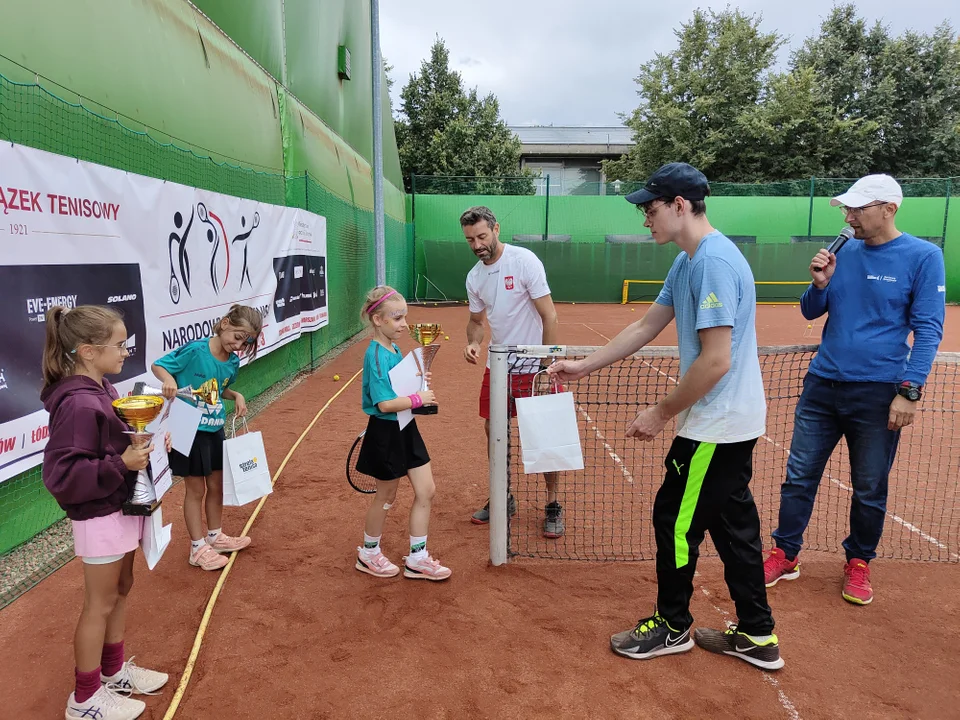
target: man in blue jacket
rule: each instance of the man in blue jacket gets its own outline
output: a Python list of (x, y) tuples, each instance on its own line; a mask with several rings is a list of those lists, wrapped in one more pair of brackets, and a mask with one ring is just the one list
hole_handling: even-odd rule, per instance
[[(853, 604), (866, 605), (873, 599), (869, 567), (882, 533), (886, 512), (888, 482), (902, 428), (911, 425), (942, 337), (945, 311), (945, 269), (942, 251), (936, 245), (899, 231), (894, 220), (904, 197), (897, 181), (886, 175), (872, 175), (859, 179), (846, 193), (830, 200), (832, 205), (841, 207), (855, 235), (836, 255), (821, 249), (810, 264), (812, 283), (800, 300), (803, 316), (809, 320), (828, 314), (819, 351), (811, 363), (795, 413), (795, 426), (781, 496), (778, 528), (772, 533), (776, 545), (765, 562), (766, 587), (799, 577), (798, 555), (825, 465), (842, 435), (847, 440), (853, 489), (849, 536), (843, 541), (846, 557), (842, 597)], [(915, 334), (912, 347), (906, 341), (911, 330)]]

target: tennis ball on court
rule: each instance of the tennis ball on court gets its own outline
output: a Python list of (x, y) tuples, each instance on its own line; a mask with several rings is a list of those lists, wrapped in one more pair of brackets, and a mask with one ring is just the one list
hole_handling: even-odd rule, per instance
[(812, 327), (812, 324), (808, 324), (807, 327), (809, 329), (813, 328)]
[(631, 312), (635, 312), (635, 308), (631, 308)]
[(333, 377), (334, 382), (335, 381), (339, 381), (340, 377), (339, 374), (335, 374)]
[(445, 340), (450, 340), (449, 336), (445, 336)]

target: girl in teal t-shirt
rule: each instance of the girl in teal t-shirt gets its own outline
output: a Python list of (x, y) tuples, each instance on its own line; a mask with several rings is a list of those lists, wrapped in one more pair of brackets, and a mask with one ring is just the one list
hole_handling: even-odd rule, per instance
[[(184, 511), (185, 522), (192, 541), (188, 564), (207, 570), (224, 568), (228, 561), (224, 554), (246, 548), (251, 542), (249, 537), (231, 537), (222, 532), (223, 487), (222, 482), (225, 411), (219, 398), (215, 405), (197, 403), (204, 411), (189, 457), (174, 450), (168, 453), (171, 473), (184, 477), (185, 486)], [(251, 359), (256, 357), (258, 339), (262, 328), (262, 317), (258, 310), (236, 304), (218, 323), (213, 337), (188, 343), (157, 360), (151, 368), (162, 384), (164, 397), (173, 399), (179, 388), (190, 387), (196, 389), (209, 380), (216, 379), (221, 397), (235, 402), (237, 415), (243, 417), (247, 411), (244, 396), (229, 387), (236, 382), (241, 354)], [(208, 531), (204, 533), (202, 511), (205, 506)]]
[(402, 354), (394, 341), (407, 333), (407, 307), (403, 296), (391, 287), (381, 286), (369, 291), (362, 313), (363, 320), (372, 326), (373, 337), (365, 353), (362, 386), (362, 408), (369, 418), (355, 469), (377, 479), (377, 490), (366, 516), (363, 546), (359, 548), (355, 568), (376, 577), (389, 578), (399, 574), (399, 568), (384, 556), (380, 548), (380, 541), (387, 512), (395, 500), (399, 477), (408, 476), (416, 494), (409, 518), (410, 552), (404, 559), (404, 577), (437, 581), (448, 579), (452, 572), (429, 555), (426, 546), (431, 505), (435, 490), (429, 456), (414, 419), (401, 430), (396, 412), (436, 403), (433, 390), (424, 390), (406, 397), (398, 397), (391, 384), (388, 372), (402, 361)]

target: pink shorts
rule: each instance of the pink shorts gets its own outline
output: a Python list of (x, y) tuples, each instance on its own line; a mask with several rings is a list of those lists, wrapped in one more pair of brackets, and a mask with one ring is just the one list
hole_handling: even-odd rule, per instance
[(72, 521), (75, 549), (75, 554), (89, 564), (105, 564), (119, 560), (127, 553), (137, 549), (141, 538), (143, 518), (139, 516), (124, 515), (120, 510), (109, 515), (81, 521)]

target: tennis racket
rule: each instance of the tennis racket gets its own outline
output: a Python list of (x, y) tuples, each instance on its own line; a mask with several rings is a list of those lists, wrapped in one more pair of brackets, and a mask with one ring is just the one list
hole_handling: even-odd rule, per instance
[(358, 492), (365, 494), (375, 494), (377, 487), (377, 480), (373, 477), (360, 472), (356, 469), (356, 465), (359, 455), (363, 439), (366, 431), (364, 430), (358, 436), (354, 442), (349, 452), (346, 463), (346, 473), (348, 482), (352, 488)]

